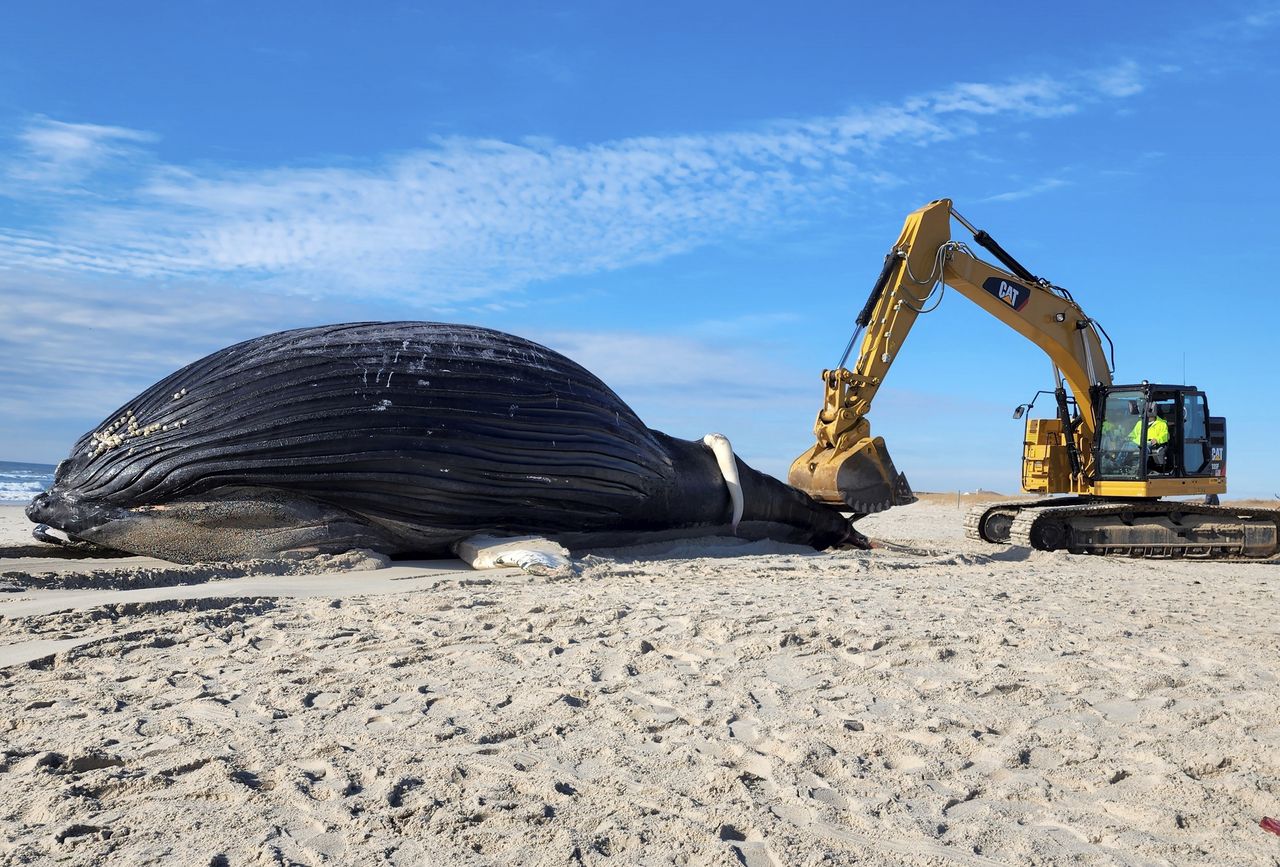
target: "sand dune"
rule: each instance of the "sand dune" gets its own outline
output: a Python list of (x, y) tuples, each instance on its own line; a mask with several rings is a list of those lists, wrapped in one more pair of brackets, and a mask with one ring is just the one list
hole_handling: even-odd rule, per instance
[[(1260, 817), (1280, 813), (1280, 640), (1276, 566), (1104, 560), (977, 545), (963, 540), (955, 506), (932, 502), (899, 509), (859, 525), (887, 544), (876, 551), (821, 554), (784, 546), (703, 540), (585, 558), (573, 577), (537, 578), (514, 570), (474, 573), (455, 563), (395, 564), (389, 568), (222, 579), (155, 562), (61, 563), (61, 580), (30, 559), (0, 560), (0, 642), (11, 654), (0, 674), (0, 863), (439, 864), (1277, 864), (1280, 839), (1257, 827)], [(86, 573), (113, 587), (145, 568), (150, 586), (66, 589)], [(23, 529), (14, 509), (0, 510), (6, 542)]]

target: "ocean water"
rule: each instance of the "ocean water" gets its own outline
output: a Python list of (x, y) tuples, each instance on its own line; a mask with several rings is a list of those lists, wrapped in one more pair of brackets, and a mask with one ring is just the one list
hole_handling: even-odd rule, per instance
[(28, 503), (35, 495), (45, 490), (53, 484), (55, 465), (0, 461), (0, 504)]

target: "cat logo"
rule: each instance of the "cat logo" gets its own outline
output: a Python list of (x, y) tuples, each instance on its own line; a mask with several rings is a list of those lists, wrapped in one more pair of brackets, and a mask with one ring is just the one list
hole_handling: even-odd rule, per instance
[(982, 285), (987, 292), (1017, 311), (1021, 311), (1031, 298), (1031, 290), (1024, 286), (998, 277), (987, 278)]
[(1224, 459), (1224, 447), (1215, 447), (1211, 449), (1210, 461), (1219, 462)]

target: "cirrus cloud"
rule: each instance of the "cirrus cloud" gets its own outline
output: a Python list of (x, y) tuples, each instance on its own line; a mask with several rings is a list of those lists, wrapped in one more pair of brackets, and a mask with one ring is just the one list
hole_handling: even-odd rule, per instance
[(21, 148), (4, 162), (8, 194), (25, 216), (23, 228), (0, 229), (0, 268), (87, 271), (145, 279), (187, 277), (213, 280), (230, 275), (271, 288), (383, 296), (419, 285), (416, 301), (436, 305), (487, 299), (538, 280), (602, 272), (669, 257), (721, 239), (787, 225), (852, 198), (850, 192), (879, 190), (895, 184), (930, 144), (979, 134), (994, 124), (1041, 122), (1135, 93), (1141, 70), (1127, 65), (1121, 85), (1114, 74), (1084, 73), (1058, 79), (1041, 76), (996, 83), (959, 83), (891, 105), (854, 108), (840, 115), (764, 123), (751, 130), (628, 138), (586, 145), (466, 138), (439, 139), (418, 150), (384, 156), (359, 167), (275, 167), (249, 171), (168, 164), (140, 147), (153, 139), (146, 132), (37, 118), (19, 137)]

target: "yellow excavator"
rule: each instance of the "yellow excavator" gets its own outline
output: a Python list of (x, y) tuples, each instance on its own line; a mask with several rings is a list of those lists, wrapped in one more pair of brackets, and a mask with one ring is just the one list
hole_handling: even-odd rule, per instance
[[(1026, 419), (1021, 476), (1023, 491), (1042, 496), (975, 506), (966, 517), (966, 534), (989, 542), (1093, 554), (1171, 558), (1263, 558), (1277, 554), (1280, 511), (1218, 506), (1218, 497), (1226, 491), (1226, 419), (1210, 415), (1205, 393), (1191, 385), (1113, 384), (1114, 348), (1102, 327), (1082, 310), (1069, 291), (1031, 273), (991, 238), (957, 213), (949, 199), (939, 199), (910, 214), (856, 322), (855, 331), (837, 368), (823, 371), (825, 395), (815, 424), (816, 444), (791, 464), (789, 482), (819, 500), (845, 507), (857, 516), (916, 501), (905, 476), (896, 470), (881, 437), (873, 437), (866, 414), (918, 316), (935, 308), (949, 286), (1041, 348), (1051, 359), (1056, 383), (1052, 395), (1053, 417)], [(1001, 269), (976, 257), (966, 243), (951, 239), (952, 218), (1005, 267)], [(1035, 401), (1015, 409), (1014, 419), (1022, 418)], [(851, 368), (844, 366), (856, 344), (860, 348)], [(1199, 495), (1199, 501), (1161, 499)]]

